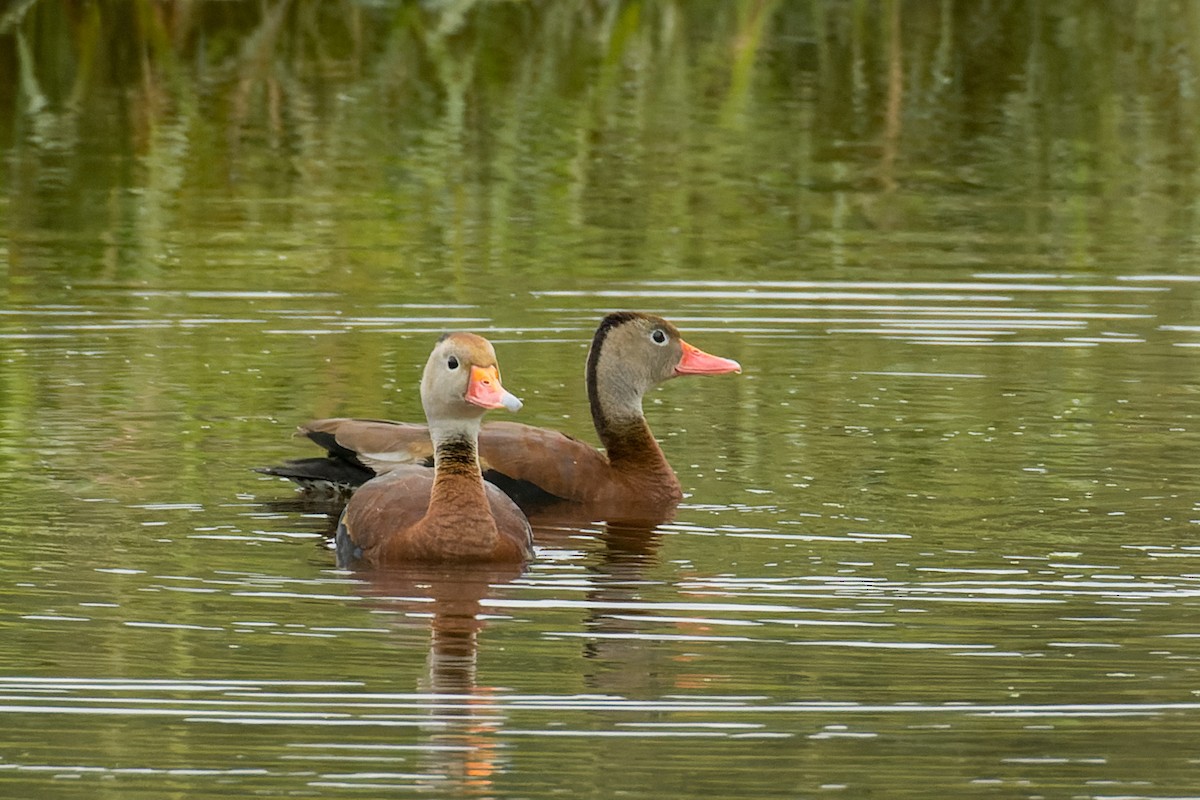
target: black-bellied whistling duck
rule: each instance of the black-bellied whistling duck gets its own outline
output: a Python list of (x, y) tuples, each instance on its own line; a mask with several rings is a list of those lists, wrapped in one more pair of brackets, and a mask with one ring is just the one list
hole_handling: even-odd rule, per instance
[(432, 442), (434, 468), (404, 465), (363, 483), (349, 501), (338, 524), (336, 539), (339, 567), (361, 562), (373, 565), (448, 563), (524, 563), (532, 554), (531, 530), (526, 517), (507, 495), (482, 479), (476, 444), (484, 411), (497, 408), (519, 409), (522, 402), (502, 387), (492, 345), (484, 338), (468, 333), (454, 333), (443, 336), (434, 348), (424, 368), (420, 390)]
[[(508, 422), (489, 422), (480, 429), (479, 450), (485, 478), (504, 489), (531, 518), (648, 523), (669, 519), (682, 497), (681, 485), (645, 421), (642, 406), (644, 394), (658, 384), (680, 375), (710, 375), (741, 371), (738, 362), (708, 354), (685, 342), (675, 326), (660, 317), (630, 311), (607, 314), (596, 329), (587, 359), (586, 382), (593, 422), (605, 452), (556, 431)], [(425, 425), (338, 417), (310, 422), (298, 430), (329, 451), (326, 458), (303, 459), (261, 471), (289, 478), (307, 487), (352, 489), (355, 484), (400, 464), (429, 463), (430, 441)]]

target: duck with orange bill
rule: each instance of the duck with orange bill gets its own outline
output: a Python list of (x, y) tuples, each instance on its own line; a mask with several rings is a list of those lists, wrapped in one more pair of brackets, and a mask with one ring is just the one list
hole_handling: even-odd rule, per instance
[(483, 414), (490, 409), (518, 410), (523, 403), (503, 387), (493, 347), (485, 338), (469, 333), (450, 333), (439, 339), (425, 366), (419, 390), (433, 450), (433, 468), (403, 464), (362, 484), (343, 510), (335, 535), (339, 566), (368, 565), (523, 563), (532, 556), (531, 528), (523, 513), (503, 491), (483, 480), (478, 455), (478, 437)]
[[(707, 353), (685, 341), (676, 326), (661, 317), (637, 312), (617, 312), (606, 315), (594, 333), (586, 363), (585, 380), (593, 424), (604, 451), (558, 431), (510, 422), (489, 422), (480, 430), (479, 453), (485, 479), (502, 488), (536, 521), (605, 521), (650, 524), (670, 519), (683, 496), (681, 485), (649, 427), (642, 409), (644, 395), (659, 384), (680, 376), (715, 375), (742, 371), (739, 362)], [(356, 484), (403, 464), (432, 463), (432, 445), (426, 425), (354, 418), (335, 418), (308, 422), (297, 431), (327, 449), (327, 457), (303, 459), (261, 471), (291, 479), (311, 490), (352, 490)]]

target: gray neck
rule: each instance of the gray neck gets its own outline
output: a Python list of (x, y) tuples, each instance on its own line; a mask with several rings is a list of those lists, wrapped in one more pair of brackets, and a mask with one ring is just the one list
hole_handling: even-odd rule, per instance
[(589, 359), (587, 379), (587, 385), (594, 426), (600, 439), (607, 448), (615, 431), (627, 429), (644, 423), (643, 397), (647, 381), (639, 369), (602, 350), (598, 357)]

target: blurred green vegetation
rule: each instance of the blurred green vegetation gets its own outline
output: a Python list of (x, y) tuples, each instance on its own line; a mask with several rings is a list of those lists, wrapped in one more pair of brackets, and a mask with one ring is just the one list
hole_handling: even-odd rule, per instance
[[(829, 230), (848, 236), (880, 229), (1043, 234), (1069, 238), (1085, 267), (1094, 241), (1116, 227), (1129, 236), (1190, 238), (1196, 227), (1198, 8), (1184, 2), (820, 2), (718, 1), (373, 3), (289, 2), (17, 2), (0, 18), (0, 70), (15, 78), (0, 85), (0, 140), (9, 173), (3, 217), (9, 268), (19, 277), (46, 230), (70, 231), (71, 274), (157, 282), (182, 231), (228, 237), (255, 228), (265, 252), (286, 249), (279, 225), (299, 248), (320, 247), (325, 257), (305, 270), (336, 272), (350, 291), (376, 286), (381, 272), (446, 269), (462, 283), (477, 265), (537, 274), (547, 254), (571, 259), (575, 275), (672, 275), (685, 268), (714, 276), (778, 271), (780, 254), (797, 263), (824, 258), (825, 242), (810, 250), (804, 234)], [(44, 263), (34, 258), (39, 281), (47, 286)], [(239, 267), (239, 284), (256, 279)]]

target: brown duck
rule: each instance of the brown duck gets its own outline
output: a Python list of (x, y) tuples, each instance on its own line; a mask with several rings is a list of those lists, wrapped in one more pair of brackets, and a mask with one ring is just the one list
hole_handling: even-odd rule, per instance
[(505, 493), (483, 480), (477, 452), (481, 420), (485, 410), (498, 408), (519, 409), (522, 402), (503, 388), (492, 345), (486, 339), (466, 332), (443, 335), (433, 350), (423, 372), (420, 390), (433, 452), (433, 469), (404, 464), (360, 485), (343, 512), (335, 535), (339, 567), (362, 562), (372, 565), (522, 563), (532, 556), (531, 528), (523, 513)]
[[(680, 375), (710, 375), (741, 371), (738, 362), (708, 354), (685, 342), (675, 326), (660, 317), (632, 312), (607, 314), (594, 334), (586, 365), (586, 382), (592, 418), (604, 452), (560, 432), (511, 422), (489, 422), (480, 430), (479, 449), (484, 477), (507, 492), (529, 516), (539, 521), (558, 520), (653, 523), (670, 518), (682, 497), (681, 486), (647, 424), (642, 407), (644, 394), (660, 383)], [(327, 457), (294, 461), (261, 471), (290, 478), (311, 490), (347, 490), (400, 464), (429, 463), (431, 442), (425, 425), (337, 417), (310, 422), (297, 431), (328, 450)]]

